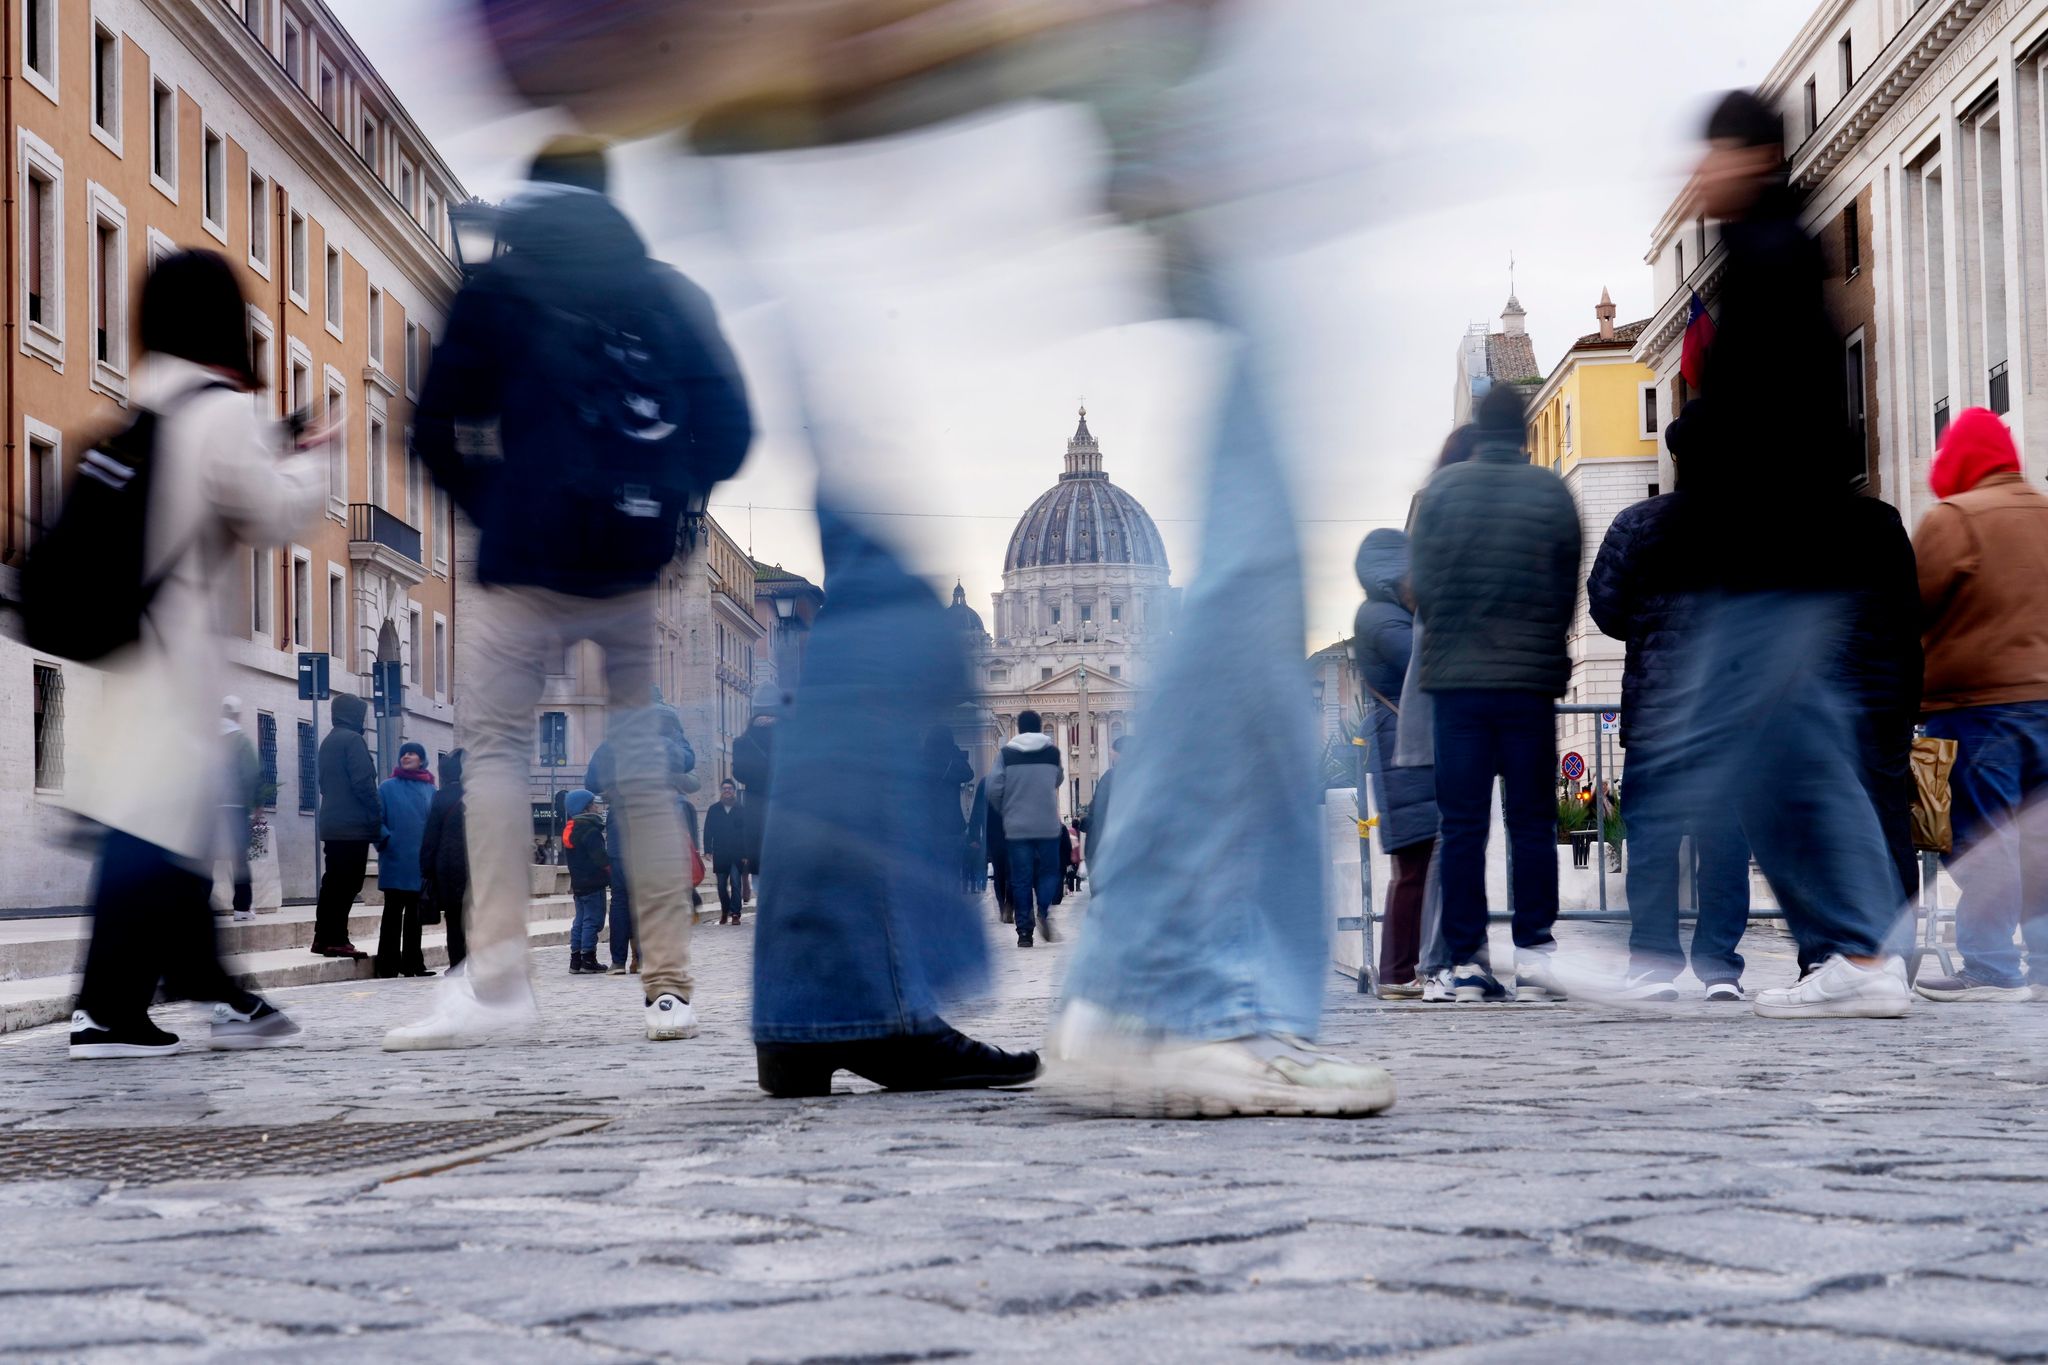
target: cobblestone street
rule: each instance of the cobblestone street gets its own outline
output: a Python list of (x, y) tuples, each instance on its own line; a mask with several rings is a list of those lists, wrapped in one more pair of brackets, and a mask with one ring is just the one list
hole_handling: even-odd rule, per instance
[[(384, 1152), (375, 1166), (164, 1182), (9, 1178), (0, 1191), (0, 1355), (42, 1360), (208, 1359), (286, 1353), (295, 1361), (531, 1361), (1304, 1360), (1811, 1362), (2048, 1359), (2048, 1139), (2042, 1135), (2048, 1007), (1920, 1006), (1907, 1021), (1777, 1024), (1696, 1001), (1653, 1016), (1582, 1007), (1377, 1006), (1332, 973), (1328, 1041), (1390, 1062), (1403, 1092), (1393, 1113), (1371, 1121), (1136, 1122), (1081, 1118), (1032, 1093), (890, 1097), (847, 1081), (830, 1101), (772, 1102), (755, 1091), (745, 1030), (750, 925), (697, 930), (702, 1038), (663, 1047), (641, 1042), (636, 980), (566, 976), (566, 949), (538, 953), (549, 1046), (393, 1057), (375, 1049), (383, 1027), (420, 1009), (429, 986), (400, 980), (279, 992), (309, 1033), (300, 1049), (101, 1064), (68, 1063), (61, 1025), (0, 1038), (0, 1123), (17, 1154), (92, 1128), (164, 1129), (189, 1155), (159, 1155), (159, 1175), (328, 1122), (315, 1149), (395, 1123), (439, 1122), (476, 1140)], [(958, 1022), (1004, 1046), (1038, 1039), (1067, 945), (998, 953), (998, 1002)], [(1790, 975), (1784, 941), (1752, 935), (1751, 988)], [(1604, 948), (1619, 931), (1603, 925), (1566, 939)]]

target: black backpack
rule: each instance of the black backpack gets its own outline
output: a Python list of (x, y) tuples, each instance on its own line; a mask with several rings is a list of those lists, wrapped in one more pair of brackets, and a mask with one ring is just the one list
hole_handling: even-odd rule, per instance
[[(79, 463), (54, 527), (48, 528), (26, 558), (21, 581), (24, 640), (32, 650), (82, 662), (96, 662), (139, 640), (152, 605), (169, 572), (150, 579), (146, 574), (148, 514), (159, 414), (139, 408), (129, 422), (96, 442)], [(231, 386), (212, 382), (191, 391), (180, 402), (207, 390)]]

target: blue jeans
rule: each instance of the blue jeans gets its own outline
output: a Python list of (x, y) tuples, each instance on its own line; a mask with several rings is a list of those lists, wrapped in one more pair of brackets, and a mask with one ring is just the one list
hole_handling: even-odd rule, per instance
[(599, 933), (604, 923), (606, 911), (606, 895), (604, 889), (574, 894), (575, 911), (570, 936), (570, 945), (573, 953), (594, 953)]
[(954, 719), (969, 690), (963, 645), (930, 587), (910, 573), (889, 549), (826, 507), (819, 515), (825, 567), (835, 598), (811, 631), (798, 700), (778, 726), (773, 754), (775, 803), (759, 873), (754, 970), (754, 1037), (759, 1043), (868, 1039), (938, 1031), (946, 1004), (986, 983), (987, 939), (960, 883), (958, 839), (934, 830), (928, 815), (930, 781), (914, 738)]
[(1957, 740), (1959, 753), (1951, 781), (1955, 851), (1947, 861), (1962, 893), (1957, 912), (1957, 943), (1972, 977), (2002, 985), (2024, 984), (2026, 977), (2013, 936), (2019, 929), (2036, 982), (2048, 984), (2048, 841), (2037, 831), (2022, 831), (2018, 824), (2030, 798), (2048, 784), (2048, 701), (1959, 708), (1929, 714), (1926, 725), (1930, 736)]
[(1433, 692), (1437, 798), (1440, 813), (1442, 932), (1453, 965), (1475, 961), (1486, 942), (1488, 909), (1485, 875), (1495, 777), (1501, 780), (1504, 823), (1509, 846), (1513, 939), (1518, 948), (1539, 948), (1551, 943), (1558, 902), (1553, 772), (1556, 760), (1555, 720), (1550, 697), (1531, 692), (1450, 689)]
[(1060, 841), (1057, 837), (1040, 839), (1009, 839), (1009, 869), (1013, 904), (1017, 914), (1017, 932), (1021, 936), (1032, 932), (1034, 922), (1032, 910), (1035, 892), (1038, 920), (1049, 920), (1052, 907), (1060, 899), (1062, 871), (1059, 849)]
[(1680, 844), (1683, 834), (1692, 834), (1697, 914), (1692, 940), (1691, 966), (1702, 983), (1740, 980), (1745, 962), (1737, 949), (1749, 916), (1749, 852), (1738, 820), (1726, 807), (1686, 814), (1660, 798), (1655, 746), (1638, 739), (1630, 743), (1626, 804), (1629, 856), (1626, 884), (1631, 923), (1630, 970), (1674, 979), (1686, 964), (1679, 931)]
[(1279, 1033), (1315, 1037), (1330, 966), (1329, 923), (1323, 899), (1324, 852), (1318, 807), (1321, 749), (1310, 708), (1284, 702), (1300, 693), (1301, 641), (1306, 632), (1299, 544), (1273, 425), (1242, 337), (1229, 363), (1218, 426), (1212, 435), (1199, 572), (1158, 662), (1153, 694), (1133, 727), (1139, 738), (1116, 769), (1116, 834), (1091, 866), (1093, 911), (1073, 950), (1064, 994), (1153, 1030), (1200, 1041)]
[[(628, 960), (628, 951), (633, 939), (634, 925), (632, 906), (623, 859), (615, 859), (610, 890), (610, 914), (608, 940), (612, 966), (625, 966)], [(594, 937), (590, 948), (594, 951), (595, 943)]]

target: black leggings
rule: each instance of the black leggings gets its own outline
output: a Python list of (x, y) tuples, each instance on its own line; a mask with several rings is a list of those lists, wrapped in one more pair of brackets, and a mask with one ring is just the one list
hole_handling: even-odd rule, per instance
[(114, 1027), (146, 1016), (161, 982), (167, 997), (226, 1003), (242, 1012), (251, 1009), (259, 998), (238, 986), (220, 961), (211, 906), (211, 879), (180, 864), (165, 849), (118, 831), (108, 831), (102, 844), (94, 899), (92, 936), (76, 1006), (103, 1026)]

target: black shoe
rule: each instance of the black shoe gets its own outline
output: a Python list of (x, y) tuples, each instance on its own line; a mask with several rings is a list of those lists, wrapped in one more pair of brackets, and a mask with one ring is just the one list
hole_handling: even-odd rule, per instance
[(1029, 948), (1034, 946), (1034, 941), (1033, 936), (1029, 933), (1024, 933), (1017, 936), (1017, 946), (1021, 948)]
[(75, 1010), (72, 1017), (69, 1051), (71, 1059), (100, 1059), (163, 1056), (180, 1052), (181, 1044), (177, 1036), (158, 1028), (145, 1016), (131, 1023), (110, 1027), (101, 1025), (83, 1010)]
[(1058, 941), (1059, 935), (1049, 914), (1040, 915), (1039, 930), (1046, 942), (1051, 943)]
[(1004, 1052), (946, 1027), (936, 1033), (844, 1042), (757, 1044), (757, 1073), (761, 1089), (778, 1098), (819, 1097), (830, 1095), (833, 1073), (843, 1068), (889, 1089), (912, 1091), (992, 1088), (1024, 1084), (1039, 1075), (1040, 1064), (1037, 1052)]

